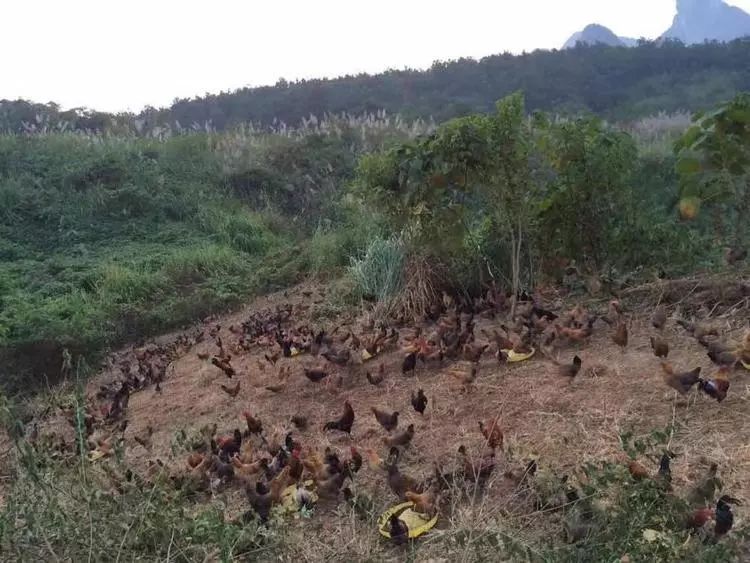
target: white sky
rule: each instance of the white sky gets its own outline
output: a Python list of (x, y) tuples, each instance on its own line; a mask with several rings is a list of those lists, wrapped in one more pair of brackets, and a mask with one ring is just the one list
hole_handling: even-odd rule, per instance
[[(424, 68), (436, 60), (547, 48), (559, 48), (572, 33), (593, 22), (609, 26), (617, 35), (653, 38), (669, 28), (675, 9), (675, 0), (383, 0), (366, 2), (362, 0), (0, 0), (0, 99), (24, 98), (39, 102), (56, 101), (66, 108), (80, 106), (110, 111), (139, 110), (145, 105), (168, 106), (174, 98), (275, 83), (280, 76), (290, 80), (407, 67)], [(750, 0), (729, 0), (733, 4), (750, 12)]]

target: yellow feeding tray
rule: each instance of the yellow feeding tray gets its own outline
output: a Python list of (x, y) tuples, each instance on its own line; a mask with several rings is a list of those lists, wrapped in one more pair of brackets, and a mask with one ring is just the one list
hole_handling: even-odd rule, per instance
[(422, 535), (434, 527), (437, 522), (438, 518), (437, 514), (431, 519), (424, 515), (416, 512), (412, 510), (413, 502), (406, 502), (392, 507), (382, 514), (378, 520), (378, 528), (381, 535), (390, 539), (390, 527), (389, 522), (392, 515), (398, 515), (398, 518), (407, 525), (409, 532), (409, 538), (416, 538)]
[(750, 363), (746, 363), (745, 361), (741, 360), (740, 361), (741, 365), (747, 370), (750, 370)]
[(361, 355), (363, 361), (367, 361), (375, 357), (376, 354), (370, 354), (366, 349), (362, 349), (361, 354)]
[(531, 348), (530, 352), (524, 354), (518, 353), (513, 350), (501, 350), (507, 357), (509, 363), (521, 362), (530, 359), (535, 353), (535, 349)]
[(302, 352), (303, 351), (295, 347), (291, 347), (290, 349), (290, 353), (291, 357), (294, 357), (300, 355)]

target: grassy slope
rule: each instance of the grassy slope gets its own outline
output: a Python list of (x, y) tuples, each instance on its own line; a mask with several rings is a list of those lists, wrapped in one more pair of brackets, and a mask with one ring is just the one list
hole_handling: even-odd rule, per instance
[[(265, 256), (289, 244), (290, 233), (284, 233), (267, 218), (249, 209), (225, 191), (221, 169), (209, 146), (209, 139), (203, 136), (187, 137), (161, 143), (139, 140), (109, 140), (68, 136), (29, 138), (7, 137), (0, 139), (0, 299), (0, 356), (12, 361), (3, 365), (10, 370), (14, 364), (54, 378), (60, 366), (62, 346), (94, 356), (106, 346), (153, 334), (237, 304), (249, 294), (274, 284), (274, 270), (262, 267)], [(6, 385), (15, 374), (7, 373), (2, 375)]]

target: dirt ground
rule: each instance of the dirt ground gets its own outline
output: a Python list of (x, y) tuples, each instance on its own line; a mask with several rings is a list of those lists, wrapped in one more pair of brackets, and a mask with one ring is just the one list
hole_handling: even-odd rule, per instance
[[(283, 436), (289, 429), (304, 446), (321, 450), (330, 445), (346, 455), (350, 446), (372, 447), (384, 457), (388, 449), (381, 441), (386, 434), (370, 412), (371, 405), (401, 412), (400, 429), (413, 422), (417, 432), (400, 465), (403, 472), (417, 478), (428, 477), (435, 461), (448, 466), (462, 443), (472, 452), (480, 452), (485, 442), (476, 422), (499, 416), (505, 436), (505, 450), (513, 453), (507, 469), (519, 468), (532, 457), (541, 465), (572, 474), (586, 461), (625, 459), (618, 436), (623, 430), (644, 433), (676, 424), (669, 448), (677, 454), (672, 466), (674, 487), (678, 492), (702, 476), (711, 462), (717, 462), (725, 490), (742, 500), (750, 500), (750, 371), (735, 371), (727, 399), (721, 404), (697, 392), (680, 401), (662, 381), (658, 359), (651, 352), (649, 339), (652, 329), (646, 315), (633, 315), (628, 348), (624, 352), (611, 342), (607, 325), (599, 321), (589, 344), (562, 349), (561, 358), (567, 362), (577, 353), (583, 359), (583, 370), (571, 385), (559, 378), (553, 363), (538, 353), (532, 359), (516, 364), (500, 364), (489, 351), (482, 359), (475, 389), (464, 394), (456, 380), (446, 373), (450, 361), (441, 369), (418, 367), (415, 377), (401, 375), (402, 351), (398, 350), (334, 372), (343, 375), (342, 387), (307, 381), (301, 368), (325, 364), (325, 360), (305, 355), (280, 359), (275, 368), (262, 359), (269, 349), (258, 347), (231, 359), (238, 375), (231, 381), (217, 368), (196, 355), (217, 351), (210, 337), (173, 362), (159, 393), (152, 388), (132, 394), (126, 416), (130, 423), (125, 433), (125, 464), (144, 469), (149, 461), (159, 458), (166, 463), (184, 465), (185, 453), (172, 454), (172, 445), (179, 430), (190, 432), (215, 422), (223, 435), (245, 425), (240, 413), (246, 409), (262, 420), (268, 433)], [(665, 333), (672, 348), (669, 359), (680, 371), (702, 366), (704, 375), (716, 372), (702, 347), (670, 318)], [(245, 320), (251, 312), (291, 301), (296, 306), (313, 300), (324, 301), (316, 289), (311, 298), (302, 294), (312, 288), (303, 287), (259, 299), (245, 310), (211, 322), (222, 324), (221, 336), (230, 349), (237, 336), (226, 329)], [(364, 465), (356, 484), (368, 492), (380, 508), (398, 503), (386, 483), (384, 473)], [(338, 417), (347, 398), (357, 414), (351, 437), (338, 432), (322, 432), (323, 423)], [(317, 328), (338, 326), (360, 332), (361, 319), (345, 318), (312, 321), (306, 313), (293, 316), (292, 325), (307, 323)], [(498, 512), (509, 502), (513, 487), (503, 481), (501, 467), (488, 491)], [(248, 509), (239, 484), (221, 493), (230, 517)], [(422, 387), (430, 401), (423, 417), (410, 408), (410, 393)], [(283, 393), (272, 393), (263, 387), (277, 382), (278, 367), (290, 366), (292, 374)], [(378, 388), (368, 383), (365, 371), (375, 372), (382, 361), (388, 377)], [(117, 370), (97, 376), (87, 387), (92, 398), (101, 384), (117, 379)], [(151, 452), (133, 441), (133, 436), (143, 434), (149, 425), (154, 429)], [(343, 521), (319, 519), (314, 527), (340, 535)], [(309, 429), (298, 433), (289, 421), (295, 413), (308, 416)], [(496, 327), (502, 322), (477, 319), (476, 340), (482, 342), (481, 330)], [(235, 399), (222, 392), (220, 384), (232, 384), (238, 379), (242, 386)], [(729, 321), (722, 319), (725, 336), (740, 337), (742, 329)], [(740, 508), (736, 511), (737, 523), (748, 519)], [(640, 460), (655, 471), (655, 465), (648, 460)]]
[[(659, 360), (652, 355), (649, 342), (651, 328), (647, 318), (633, 318), (628, 349), (623, 352), (609, 339), (609, 328), (600, 322), (588, 345), (565, 348), (560, 357), (567, 362), (576, 352), (583, 360), (583, 371), (571, 384), (560, 380), (552, 363), (539, 354), (527, 362), (500, 365), (489, 351), (482, 358), (475, 389), (464, 394), (456, 380), (445, 373), (449, 361), (440, 369), (419, 367), (414, 377), (401, 374), (403, 352), (397, 351), (374, 358), (363, 364), (332, 370), (344, 377), (341, 387), (307, 381), (301, 368), (327, 364), (324, 359), (304, 355), (280, 359), (275, 368), (263, 359), (269, 349), (258, 347), (231, 360), (239, 375), (231, 381), (216, 367), (198, 358), (197, 353), (215, 353), (216, 347), (210, 337), (170, 365), (160, 394), (151, 389), (133, 394), (129, 403), (126, 460), (138, 464), (157, 455), (167, 459), (175, 432), (214, 423), (225, 433), (245, 424), (239, 413), (246, 409), (263, 421), (266, 428), (282, 435), (293, 427), (288, 420), (295, 414), (307, 415), (310, 425), (298, 438), (307, 446), (347, 448), (350, 444), (386, 451), (381, 441), (385, 434), (370, 412), (371, 405), (401, 412), (400, 428), (414, 422), (417, 431), (405, 466), (416, 475), (430, 470), (430, 462), (452, 457), (461, 443), (472, 449), (480, 448), (484, 440), (477, 428), (477, 421), (500, 416), (507, 444), (521, 458), (531, 458), (563, 468), (620, 454), (619, 433), (627, 429), (642, 432), (664, 428), (674, 420), (677, 429), (670, 447), (679, 454), (673, 466), (675, 483), (689, 482), (712, 461), (718, 462), (725, 485), (733, 494), (750, 499), (750, 372), (737, 371), (733, 376), (728, 398), (721, 404), (705, 396), (694, 395), (687, 401), (674, 401), (674, 393), (661, 382)], [(700, 345), (670, 320), (665, 331), (672, 349), (669, 358), (678, 370), (701, 366), (705, 375), (716, 371)], [(318, 297), (306, 298), (301, 287), (286, 294), (275, 294), (259, 300), (245, 311), (214, 321), (222, 325), (221, 338), (229, 345), (238, 338), (226, 328), (241, 323), (250, 312), (288, 302), (301, 304)], [(357, 414), (351, 439), (341, 433), (321, 431), (324, 422), (338, 417), (347, 398)], [(301, 314), (291, 322), (360, 332), (360, 319), (337, 319), (315, 322)], [(430, 400), (424, 417), (410, 408), (410, 392), (422, 387)], [(263, 389), (277, 381), (278, 368), (288, 366), (293, 371), (285, 390), (278, 394)], [(155, 429), (152, 453), (128, 440), (130, 436), (143, 433), (148, 425)], [(382, 361), (388, 377), (378, 388), (368, 384), (365, 371), (375, 372)], [(219, 384), (233, 384), (237, 378), (242, 383), (238, 397), (232, 398), (222, 391)], [(477, 319), (476, 338), (482, 343), (481, 330), (498, 326), (500, 322)], [(92, 396), (101, 383), (114, 376), (106, 373), (92, 380), (89, 387)], [(725, 336), (740, 336), (727, 320)]]

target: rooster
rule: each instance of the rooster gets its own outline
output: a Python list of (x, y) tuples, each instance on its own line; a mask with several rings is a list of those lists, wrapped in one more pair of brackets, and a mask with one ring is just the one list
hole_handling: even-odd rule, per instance
[(337, 430), (351, 435), (351, 429), (355, 419), (355, 413), (349, 401), (345, 401), (344, 406), (344, 412), (340, 418), (336, 420), (328, 422), (324, 425), (324, 430)]

